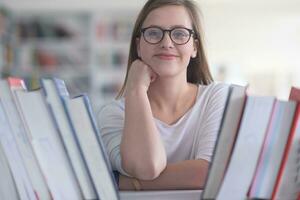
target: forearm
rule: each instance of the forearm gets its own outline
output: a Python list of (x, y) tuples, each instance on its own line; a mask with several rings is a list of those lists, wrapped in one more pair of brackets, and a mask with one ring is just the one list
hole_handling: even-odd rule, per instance
[[(209, 162), (202, 160), (187, 160), (178, 163), (172, 164), (168, 164), (164, 171), (160, 175), (160, 176), (153, 180), (147, 181), (139, 180), (142, 190), (173, 190), (178, 189), (176, 190), (185, 189), (203, 189), (208, 171)], [(132, 178), (121, 175), (119, 184), (120, 190), (135, 190), (132, 182)]]
[(126, 93), (125, 102), (125, 118), (123, 136), (122, 134), (121, 150), (122, 164), (125, 171), (134, 176), (143, 179), (151, 179), (157, 177), (161, 171), (165, 168), (166, 164), (166, 155), (163, 144), (153, 119), (153, 117), (149, 101), (147, 95), (146, 91), (137, 90)]

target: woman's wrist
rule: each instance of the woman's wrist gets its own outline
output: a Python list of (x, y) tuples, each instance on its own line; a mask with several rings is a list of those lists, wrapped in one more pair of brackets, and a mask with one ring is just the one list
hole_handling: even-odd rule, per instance
[(119, 177), (119, 189), (122, 190), (133, 190), (138, 191), (143, 190), (141, 183), (139, 180), (133, 177), (128, 177), (120, 174)]
[(125, 93), (125, 98), (129, 96), (133, 96), (135, 97), (139, 95), (143, 95), (148, 93), (147, 92), (148, 88), (144, 86), (137, 86), (133, 87), (132, 88), (130, 87), (126, 88)]
[(132, 178), (131, 180), (134, 188), (137, 192), (138, 191), (142, 190), (142, 188), (141, 184), (139, 180), (135, 178)]

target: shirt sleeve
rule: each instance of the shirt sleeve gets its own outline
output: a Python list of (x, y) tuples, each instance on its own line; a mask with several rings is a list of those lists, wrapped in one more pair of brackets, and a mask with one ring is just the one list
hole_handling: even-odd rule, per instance
[(195, 159), (203, 159), (209, 161), (210, 163), (211, 159), (221, 123), (224, 111), (229, 90), (229, 85), (219, 83), (214, 85), (210, 89), (208, 98), (204, 112), (200, 128), (196, 138), (195, 153)]
[(119, 101), (114, 101), (104, 106), (99, 110), (98, 115), (98, 123), (99, 127), (100, 137), (102, 137), (103, 144), (105, 145), (109, 159), (111, 163), (113, 170), (117, 170), (118, 171), (122, 174), (127, 176), (131, 176), (125, 172), (122, 167), (121, 162), (120, 147), (123, 130), (124, 124), (124, 108), (117, 102)]

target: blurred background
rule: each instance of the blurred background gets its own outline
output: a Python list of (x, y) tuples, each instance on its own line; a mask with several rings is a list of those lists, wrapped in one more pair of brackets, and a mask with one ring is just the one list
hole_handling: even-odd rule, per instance
[[(38, 87), (38, 78), (43, 77), (55, 76), (64, 79), (72, 95), (82, 92), (88, 93), (94, 106), (98, 107), (115, 97), (124, 79), (126, 68), (129, 45), (129, 40), (134, 21), (145, 0), (112, 0), (108, 1), (100, 0), (6, 0), (0, 0), (0, 65), (1, 77), (17, 76), (25, 79), (28, 86), (32, 88)], [(249, 84), (249, 93), (259, 95), (273, 95), (287, 100), (291, 86), (300, 86), (300, 0), (253, 0), (249, 1), (231, 0), (197, 0), (202, 11), (202, 18), (204, 30), (204, 39), (210, 66), (215, 80), (225, 82), (244, 85)]]

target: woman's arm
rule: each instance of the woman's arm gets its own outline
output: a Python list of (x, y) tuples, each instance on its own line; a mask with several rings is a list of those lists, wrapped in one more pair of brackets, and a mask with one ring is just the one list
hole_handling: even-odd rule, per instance
[[(198, 160), (188, 160), (182, 161), (178, 163), (172, 164), (168, 164), (164, 171), (160, 175), (160, 176), (153, 180), (147, 181), (139, 180), (142, 190), (158, 190), (193, 189), (203, 189), (208, 171), (209, 162), (205, 160), (200, 159)], [(135, 190), (133, 183), (133, 179), (126, 176), (120, 175), (119, 186), (120, 190)]]
[(163, 171), (166, 166), (166, 155), (164, 147), (154, 121), (149, 100), (147, 95), (147, 91), (151, 81), (151, 72), (149, 67), (140, 61), (135, 61), (131, 68), (129, 76), (129, 80), (125, 95), (125, 116), (124, 127), (121, 144), (121, 156), (123, 169), (129, 174), (143, 180), (151, 180), (155, 178)]

